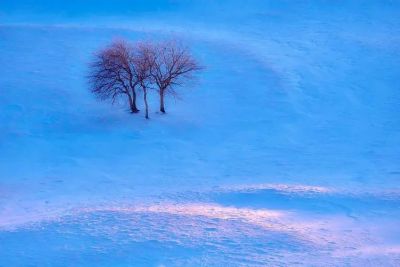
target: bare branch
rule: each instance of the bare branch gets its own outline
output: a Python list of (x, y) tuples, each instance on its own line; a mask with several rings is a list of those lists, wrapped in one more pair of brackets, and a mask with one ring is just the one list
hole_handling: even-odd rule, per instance
[(160, 95), (160, 111), (165, 113), (164, 98), (165, 92), (176, 96), (177, 92), (172, 87), (182, 86), (186, 81), (193, 79), (195, 74), (202, 68), (192, 56), (188, 49), (174, 41), (158, 43), (153, 50), (153, 62), (151, 70), (152, 79), (156, 85)]
[(127, 42), (120, 40), (121, 41), (116, 41), (104, 49), (97, 52), (89, 66), (90, 70), (88, 77), (91, 90), (98, 98), (102, 100), (111, 99), (113, 104), (120, 95), (127, 95), (131, 111), (134, 112), (138, 112), (136, 105), (136, 95), (135, 88), (138, 84), (134, 75), (134, 66), (132, 58), (132, 47)]

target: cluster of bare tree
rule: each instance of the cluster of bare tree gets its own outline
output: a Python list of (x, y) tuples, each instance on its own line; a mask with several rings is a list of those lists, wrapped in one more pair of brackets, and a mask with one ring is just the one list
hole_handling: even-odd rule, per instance
[(161, 113), (165, 113), (165, 103), (164, 99), (166, 94), (177, 95), (176, 88), (194, 76), (201, 68), (197, 62), (186, 48), (174, 41), (162, 42), (157, 43), (149, 42), (144, 42), (130, 43), (123, 40), (119, 40), (114, 42), (105, 48), (96, 53), (90, 65), (89, 82), (91, 91), (102, 100), (112, 99), (113, 104), (119, 97), (125, 97), (128, 101), (131, 112), (135, 113), (139, 112), (136, 102), (138, 93), (142, 93), (145, 107), (145, 117), (149, 119), (149, 108), (147, 97), (149, 90), (155, 90), (159, 93), (160, 109)]

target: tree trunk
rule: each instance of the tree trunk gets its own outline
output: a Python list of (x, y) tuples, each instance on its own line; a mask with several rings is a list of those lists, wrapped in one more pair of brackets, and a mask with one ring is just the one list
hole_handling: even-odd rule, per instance
[(160, 112), (165, 113), (167, 112), (165, 112), (164, 99), (164, 90), (160, 90)]
[(143, 94), (145, 106), (145, 118), (148, 119), (149, 119), (148, 110), (147, 95), (147, 89), (145, 88), (143, 88)]
[(131, 108), (131, 112), (133, 113), (137, 113), (140, 111), (137, 109), (136, 102), (136, 94), (134, 90), (132, 90), (132, 97), (130, 97), (131, 99), (130, 98), (131, 102), (130, 106)]
[(134, 108), (132, 102), (133, 104), (132, 99), (132, 98), (130, 94), (127, 94), (128, 98), (129, 106), (132, 113)]

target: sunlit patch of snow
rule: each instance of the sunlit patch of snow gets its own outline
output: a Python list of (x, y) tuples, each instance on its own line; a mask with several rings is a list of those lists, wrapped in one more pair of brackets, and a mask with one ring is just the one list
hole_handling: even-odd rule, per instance
[(248, 191), (267, 190), (274, 190), (282, 192), (282, 193), (295, 194), (320, 193), (318, 194), (328, 193), (332, 193), (336, 191), (331, 188), (320, 186), (316, 186), (296, 184), (292, 185), (288, 184), (271, 184), (265, 183), (267, 184), (259, 184), (241, 185), (225, 187), (224, 186), (223, 190), (230, 191), (245, 191), (250, 192)]
[[(25, 236), (35, 238), (36, 233), (45, 238), (56, 238), (52, 242), (74, 238), (81, 240), (98, 240), (92, 253), (108, 253), (110, 247), (100, 240), (107, 240), (115, 248), (126, 252), (144, 242), (157, 242), (157, 250), (163, 251), (174, 248), (195, 251), (193, 258), (171, 253), (164, 257), (165, 262), (193, 264), (206, 260), (214, 264), (222, 264), (221, 256), (228, 259), (228, 263), (242, 265), (282, 264), (284, 262), (296, 263), (296, 258), (312, 255), (309, 259), (303, 259), (302, 263), (318, 264), (327, 260), (337, 263), (349, 262), (355, 264), (366, 262), (387, 262), (381, 259), (386, 255), (395, 255), (389, 259), (395, 259), (398, 249), (377, 244), (374, 236), (366, 225), (343, 215), (333, 215), (329, 214), (315, 218), (304, 216), (295, 212), (283, 210), (273, 210), (262, 208), (250, 208), (227, 206), (209, 202), (186, 202), (161, 201), (149, 203), (137, 203), (130, 205), (124, 203), (82, 207), (57, 212), (37, 214), (36, 217), (26, 218), (26, 223), (15, 221), (14, 228), (3, 228), (0, 232), (0, 240), (10, 242), (7, 238), (20, 233)], [(149, 256), (148, 260), (155, 259)], [(73, 242), (68, 246), (74, 246)]]
[[(80, 255), (101, 255), (106, 253), (112, 262), (118, 262), (110, 251), (117, 249), (124, 258), (131, 258), (131, 264), (136, 263), (138, 259), (145, 257), (147, 264), (161, 256), (163, 262), (175, 265), (181, 265), (182, 261), (187, 264), (196, 265), (202, 262), (209, 262), (209, 264), (218, 265), (222, 263), (246, 265), (260, 265), (267, 262), (272, 263), (282, 261), (281, 254), (286, 251), (302, 253), (310, 245), (287, 234), (271, 231), (253, 224), (249, 224), (237, 219), (224, 219), (202, 216), (190, 216), (179, 213), (160, 212), (152, 207), (150, 212), (142, 210), (134, 212), (129, 211), (96, 211), (81, 213), (65, 217), (61, 220), (53, 222), (46, 222), (22, 228), (15, 232), (0, 232), (0, 240), (12, 245), (12, 237), (20, 233), (34, 242), (38, 234), (41, 238), (48, 239), (50, 246), (42, 249), (54, 249), (60, 240), (65, 240), (62, 245), (67, 249), (56, 250), (61, 254), (73, 252), (76, 245), (72, 242), (77, 238), (91, 244), (93, 239), (97, 245), (79, 249)], [(147, 248), (148, 241), (154, 244), (151, 248), (151, 255), (141, 254), (147, 252), (142, 250), (134, 251), (137, 246)], [(177, 255), (174, 251), (182, 249), (186, 253)], [(3, 250), (2, 255), (15, 252), (8, 250)], [(31, 258), (37, 257), (35, 253), (28, 252)], [(33, 246), (29, 251), (42, 250)], [(6, 261), (5, 257), (0, 259), (0, 263)], [(191, 255), (194, 250), (194, 257)]]
[[(266, 219), (277, 218), (282, 217), (285, 213), (281, 211), (263, 210), (247, 209), (243, 208), (227, 207), (215, 204), (209, 203), (191, 203), (187, 204), (171, 203), (165, 203), (167, 204), (162, 204), (139, 207), (125, 208), (117, 208), (116, 211), (139, 212), (144, 212), (167, 213), (180, 215), (197, 216), (203, 216), (212, 218), (223, 219), (238, 219), (236, 218), (244, 219), (248, 221), (257, 221), (260, 219)], [(113, 207), (111, 210), (115, 210)]]
[(393, 188), (391, 189), (377, 189), (351, 188), (332, 187), (311, 185), (299, 184), (290, 184), (268, 183), (263, 183), (261, 184), (243, 184), (227, 186), (221, 187), (219, 191), (224, 192), (252, 192), (266, 190), (271, 190), (279, 192), (283, 194), (301, 195), (302, 194), (314, 194), (345, 195), (362, 197), (367, 196), (378, 198), (389, 199), (400, 199), (400, 189)]
[[(365, 245), (363, 244), (358, 247), (354, 247), (350, 249), (335, 250), (332, 254), (336, 257), (344, 258), (347, 257), (356, 257), (360, 259), (369, 259), (374, 258), (385, 257), (391, 264), (387, 266), (399, 266), (400, 262), (400, 246), (396, 245), (389, 245), (375, 244)], [(386, 266), (387, 263), (383, 264)]]
[(192, 218), (195, 220), (203, 217), (213, 220), (236, 221), (257, 226), (269, 231), (281, 232), (296, 236), (300, 239), (320, 243), (322, 239), (318, 237), (318, 229), (329, 226), (323, 225), (327, 222), (314, 221), (302, 218), (291, 212), (279, 210), (240, 208), (229, 206), (224, 206), (212, 203), (177, 203), (168, 202), (155, 204), (127, 206), (128, 205), (90, 207), (67, 210), (61, 210), (50, 212), (47, 210), (29, 215), (25, 216), (20, 215), (8, 218), (3, 220), (1, 225), (3, 229), (16, 228), (14, 229), (22, 228), (40, 223), (62, 222), (64, 218), (73, 217), (100, 212), (108, 212), (126, 214), (146, 214), (150, 216), (153, 214), (160, 214), (156, 216), (183, 216), (186, 218)]
[[(152, 214), (158, 214), (155, 216), (182, 216), (201, 223), (203, 218), (207, 218), (213, 220), (234, 221), (249, 225), (253, 225), (267, 231), (287, 234), (305, 242), (309, 242), (313, 244), (326, 245), (329, 243), (347, 243), (350, 239), (348, 234), (342, 232), (344, 228), (354, 228), (353, 222), (345, 217), (331, 217), (324, 220), (311, 219), (302, 217), (295, 213), (279, 210), (240, 208), (229, 206), (224, 206), (211, 203), (169, 203), (160, 203), (152, 205), (134, 206), (122, 206), (102, 207), (83, 209), (79, 211), (84, 213), (107, 212), (114, 212), (128, 214), (146, 214), (153, 216)], [(354, 230), (352, 236), (358, 231)]]

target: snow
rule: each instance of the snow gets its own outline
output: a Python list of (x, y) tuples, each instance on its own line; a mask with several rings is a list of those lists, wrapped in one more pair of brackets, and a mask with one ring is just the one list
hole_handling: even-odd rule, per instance
[[(296, 266), (400, 266), (400, 119), (398, 115), (400, 99), (398, 78), (400, 74), (400, 4), (396, 1), (218, 1), (203, 0), (187, 1), (154, 0), (150, 1), (74, 1), (23, 0), (0, 2), (0, 112), (0, 266)], [(179, 37), (192, 47), (194, 54), (206, 68), (195, 82), (182, 89), (180, 99), (167, 98), (167, 115), (158, 114), (155, 93), (151, 101), (151, 120), (145, 121), (143, 114), (131, 115), (122, 102), (114, 106), (96, 100), (89, 92), (85, 77), (92, 52), (116, 38), (123, 37), (132, 40), (165, 38), (169, 36)]]

